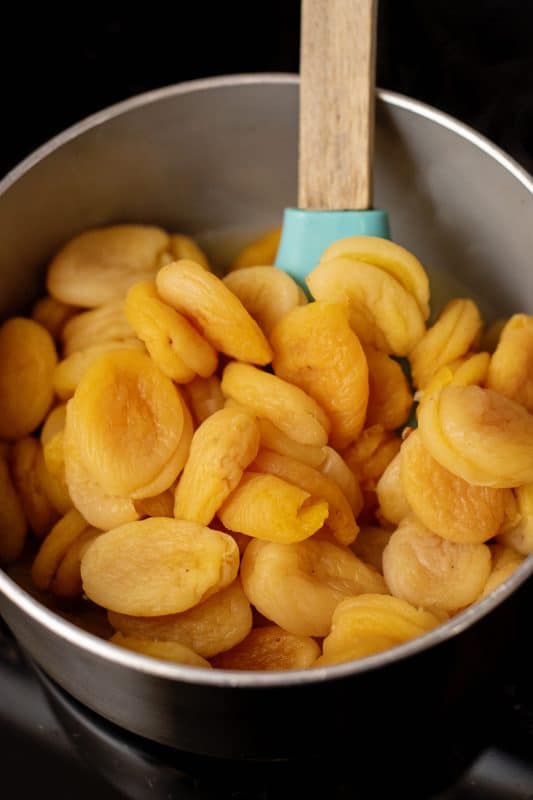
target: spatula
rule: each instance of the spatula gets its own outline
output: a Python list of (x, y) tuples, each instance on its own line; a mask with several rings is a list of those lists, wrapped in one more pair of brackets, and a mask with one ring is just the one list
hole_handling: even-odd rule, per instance
[(275, 263), (303, 285), (307, 275), (318, 262), (324, 250), (337, 239), (355, 235), (369, 235), (389, 238), (388, 216), (385, 211), (372, 208), (372, 177), (375, 89), (375, 43), (377, 0), (302, 0), (302, 22), (301, 33), (298, 207), (285, 210), (280, 244)]

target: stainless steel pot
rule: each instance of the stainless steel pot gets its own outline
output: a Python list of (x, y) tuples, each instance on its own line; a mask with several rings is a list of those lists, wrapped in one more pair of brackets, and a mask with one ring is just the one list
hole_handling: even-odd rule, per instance
[[(259, 674), (200, 670), (158, 661), (120, 649), (75, 627), (39, 604), (0, 571), (0, 611), (24, 649), (56, 682), (90, 708), (128, 730), (186, 751), (226, 757), (283, 758), (294, 755), (314, 756), (329, 751), (354, 753), (359, 769), (380, 771), (399, 778), (412, 762), (412, 740), (400, 734), (405, 720), (422, 734), (416, 741), (418, 760), (431, 769), (443, 736), (457, 736), (483, 704), (484, 693), (510, 647), (516, 647), (531, 597), (532, 556), (488, 598), (418, 640), (364, 660), (306, 672)], [(55, 248), (78, 231), (97, 224), (124, 221), (154, 222), (173, 229), (202, 235), (207, 245), (217, 239), (217, 232), (259, 229), (278, 223), (283, 207), (295, 203), (298, 85), (296, 76), (254, 75), (196, 81), (145, 94), (98, 113), (47, 143), (11, 172), (0, 185), (0, 310), (3, 315), (21, 310), (42, 286), (43, 268)], [(376, 141), (376, 204), (390, 211), (394, 239), (412, 249), (428, 266), (438, 299), (458, 292), (475, 296), (488, 315), (516, 310), (533, 311), (533, 274), (530, 261), (533, 250), (533, 180), (493, 144), (451, 118), (427, 106), (390, 92), (378, 93)]]

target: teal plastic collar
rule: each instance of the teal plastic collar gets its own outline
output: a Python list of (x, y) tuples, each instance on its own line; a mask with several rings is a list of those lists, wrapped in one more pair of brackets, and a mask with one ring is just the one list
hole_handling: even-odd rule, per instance
[(382, 210), (350, 211), (320, 211), (289, 208), (284, 211), (282, 235), (275, 265), (292, 276), (300, 285), (305, 286), (305, 279), (311, 270), (317, 265), (324, 250), (336, 240), (356, 235), (366, 235), (390, 238), (388, 215)]

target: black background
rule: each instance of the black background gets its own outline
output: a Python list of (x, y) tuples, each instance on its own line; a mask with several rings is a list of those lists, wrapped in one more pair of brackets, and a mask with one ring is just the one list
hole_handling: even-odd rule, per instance
[[(2, 78), (1, 174), (49, 137), (83, 117), (110, 104), (146, 90), (184, 80), (219, 74), (266, 71), (298, 71), (299, 4), (298, 0), (194, 2), (154, 2), (118, 7), (89, 4), (10, 3), (1, 16), (0, 74)], [(378, 84), (423, 99), (473, 125), (508, 150), (528, 168), (533, 171), (533, 0), (381, 0), (379, 14)]]

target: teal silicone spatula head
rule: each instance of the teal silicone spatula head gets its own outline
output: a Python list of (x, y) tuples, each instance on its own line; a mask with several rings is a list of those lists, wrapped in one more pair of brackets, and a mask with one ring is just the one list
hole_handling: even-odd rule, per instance
[(299, 158), (298, 207), (285, 210), (280, 244), (275, 264), (303, 285), (308, 274), (318, 262), (324, 250), (337, 239), (355, 235), (369, 235), (389, 238), (388, 217), (386, 211), (372, 209), (372, 170), (374, 129), (376, 0), (302, 0)]

